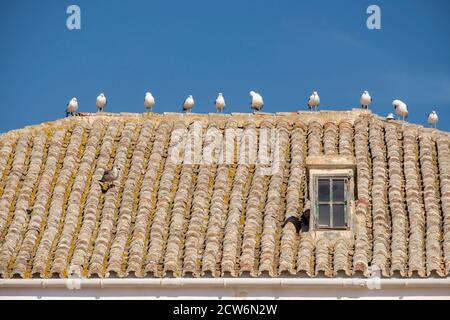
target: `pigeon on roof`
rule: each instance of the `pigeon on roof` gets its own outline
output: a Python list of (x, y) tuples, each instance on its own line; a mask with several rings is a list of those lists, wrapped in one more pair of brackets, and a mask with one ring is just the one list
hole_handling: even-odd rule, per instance
[(103, 112), (105, 107), (107, 103), (107, 100), (104, 94), (103, 93), (99, 93), (101, 94), (96, 98), (96, 105), (99, 112)]
[(115, 182), (118, 179), (120, 170), (122, 170), (118, 167), (116, 166), (112, 166), (114, 167), (110, 170), (105, 170), (102, 177), (99, 181), (102, 183), (106, 183), (111, 184)]
[(189, 95), (185, 100), (183, 104), (183, 111), (186, 112), (190, 112), (194, 105), (194, 100), (192, 95)]
[(402, 101), (397, 99), (392, 102), (392, 104), (393, 106), (397, 115), (404, 121), (407, 117), (408, 115), (408, 110), (407, 105)]
[(436, 112), (437, 111), (433, 111), (428, 115), (428, 119), (427, 120), (430, 125), (435, 128), (436, 128), (436, 125), (439, 119), (438, 120), (438, 116)]
[(366, 89), (362, 94), (361, 93), (360, 100), (361, 108), (366, 109), (368, 109), (369, 106), (372, 102), (372, 98)]
[(251, 104), (251, 108), (255, 111), (259, 111), (263, 109), (264, 103), (262, 96), (258, 93), (254, 91), (250, 91), (251, 101), (250, 106)]
[(320, 103), (320, 98), (317, 92), (315, 91), (314, 91), (309, 98), (307, 104), (311, 111), (314, 109), (314, 111), (317, 111), (317, 109)]
[(303, 211), (301, 217), (299, 218), (295, 216), (289, 216), (285, 221), (283, 227), (288, 223), (292, 223), (296, 229), (297, 233), (301, 231), (308, 231), (309, 229), (310, 213), (310, 200), (307, 200), (303, 209)]
[(155, 104), (155, 100), (151, 92), (146, 92), (144, 100), (144, 104), (145, 108), (151, 112), (152, 112), (152, 109)]
[(222, 94), (223, 93), (219, 93), (218, 96), (215, 101), (216, 111), (222, 113), (226, 105), (224, 98)]
[(68, 103), (66, 107), (66, 117), (70, 115), (70, 116), (74, 116), (75, 115), (77, 110), (78, 110), (78, 105), (77, 98), (75, 97), (73, 97)]

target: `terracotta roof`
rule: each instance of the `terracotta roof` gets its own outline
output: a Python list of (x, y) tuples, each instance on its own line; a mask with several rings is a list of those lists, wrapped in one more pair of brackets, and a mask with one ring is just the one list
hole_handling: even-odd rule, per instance
[[(4, 277), (65, 277), (74, 272), (90, 277), (234, 276), (325, 276), (369, 274), (369, 267), (377, 265), (385, 276), (448, 276), (450, 269), (450, 139), (447, 133), (415, 125), (389, 122), (367, 111), (354, 109), (348, 112), (339, 112), (211, 115), (149, 114), (110, 114), (73, 117), (9, 132), (0, 136), (0, 274)], [(287, 217), (301, 215), (305, 198), (306, 163), (308, 158), (323, 155), (355, 158), (357, 195), (355, 223), (351, 237), (321, 237), (309, 232), (297, 233), (293, 224), (283, 224)], [(270, 175), (262, 174), (264, 164), (238, 162), (236, 154), (232, 156), (233, 163), (193, 164), (168, 161), (177, 146), (191, 143), (195, 122), (203, 127), (202, 145), (208, 146), (213, 138), (232, 130), (238, 135), (236, 141), (220, 140), (226, 147), (249, 148), (257, 159), (262, 153), (260, 143), (248, 143), (247, 136), (262, 136), (262, 128), (276, 128), (280, 147), (279, 170)], [(117, 186), (106, 188), (98, 183), (105, 169), (110, 169), (114, 164), (122, 168)]]

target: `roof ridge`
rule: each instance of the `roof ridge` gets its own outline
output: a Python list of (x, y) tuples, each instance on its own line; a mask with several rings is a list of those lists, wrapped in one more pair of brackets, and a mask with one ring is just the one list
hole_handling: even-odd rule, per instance
[[(18, 134), (37, 130), (50, 127), (70, 125), (75, 122), (85, 122), (89, 124), (98, 119), (111, 119), (116, 118), (127, 120), (151, 119), (158, 122), (166, 120), (173, 120), (184, 121), (188, 125), (195, 121), (200, 121), (207, 122), (212, 121), (219, 124), (224, 124), (230, 121), (237, 122), (239, 128), (243, 126), (250, 120), (258, 126), (262, 123), (268, 121), (277, 124), (272, 120), (281, 120), (291, 124), (298, 122), (306, 124), (317, 122), (323, 126), (330, 121), (337, 125), (344, 121), (353, 123), (362, 118), (370, 118), (379, 120), (386, 122), (385, 118), (369, 110), (358, 108), (354, 108), (351, 110), (340, 111), (330, 110), (321, 110), (317, 112), (305, 111), (283, 112), (268, 113), (259, 112), (253, 113), (233, 112), (229, 114), (209, 113), (188, 113), (174, 112), (152, 113), (148, 112), (144, 113), (136, 113), (124, 112), (114, 113), (110, 112), (96, 113), (81, 112), (78, 116), (53, 120), (44, 122), (15, 129), (0, 134), (0, 139), (7, 139), (12, 138)], [(450, 132), (440, 130), (436, 128), (427, 128), (422, 125), (413, 123), (403, 123), (395, 120), (390, 123), (410, 129), (418, 129), (425, 133), (450, 135)]]

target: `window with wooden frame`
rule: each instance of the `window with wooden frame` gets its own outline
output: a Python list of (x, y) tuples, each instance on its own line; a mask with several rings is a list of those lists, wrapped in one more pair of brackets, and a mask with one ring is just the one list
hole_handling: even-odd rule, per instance
[(349, 185), (347, 176), (340, 176), (315, 176), (315, 203), (316, 225), (316, 229), (346, 229), (348, 226), (348, 185)]
[(341, 168), (337, 169), (318, 168), (320, 169), (311, 168), (309, 171), (309, 198), (311, 202), (311, 209), (310, 230), (323, 231), (331, 230), (344, 231), (351, 229), (354, 212), (354, 172), (352, 168), (346, 169)]

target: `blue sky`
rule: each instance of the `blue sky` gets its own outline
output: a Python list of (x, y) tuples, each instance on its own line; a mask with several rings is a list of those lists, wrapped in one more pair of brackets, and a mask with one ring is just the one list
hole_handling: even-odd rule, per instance
[[(434, 108), (440, 115), (439, 129), (450, 131), (450, 0), (409, 0), (383, 1), (379, 0), (251, 1), (102, 1), (98, 0), (44, 1), (1, 0), (0, 8), (0, 132), (64, 117), (66, 104), (73, 95), (79, 99), (80, 111), (95, 111), (95, 97), (102, 91), (109, 97), (107, 112), (142, 112), (144, 91), (151, 90), (156, 98), (155, 112), (179, 111), (181, 103), (188, 94), (193, 94), (196, 101), (194, 112), (212, 112), (214, 99), (219, 91), (224, 93), (227, 103), (226, 112), (249, 112), (249, 90), (256, 90), (264, 96), (266, 112), (305, 110), (307, 98), (312, 90), (317, 90), (322, 98), (321, 109), (346, 110), (358, 106), (359, 94), (366, 88), (374, 98), (373, 111), (382, 116), (392, 111), (392, 99), (398, 98), (406, 102), (410, 110), (409, 122), (426, 124), (426, 115)], [(67, 30), (66, 25), (66, 9), (71, 3), (81, 7), (81, 30)], [(381, 9), (381, 30), (370, 30), (366, 27), (367, 7), (376, 3)]]

